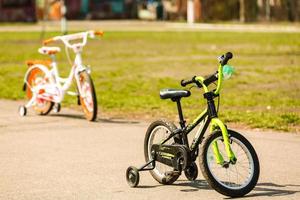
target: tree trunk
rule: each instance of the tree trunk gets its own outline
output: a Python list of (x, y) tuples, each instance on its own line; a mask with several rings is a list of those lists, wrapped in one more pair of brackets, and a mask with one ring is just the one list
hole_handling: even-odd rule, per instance
[(195, 20), (198, 21), (202, 21), (202, 0), (194, 0), (195, 14)]
[(270, 0), (266, 0), (266, 8), (265, 6), (266, 10), (266, 20), (269, 21), (270, 21), (271, 17), (270, 6)]
[(246, 17), (245, 14), (246, 16), (245, 5), (245, 0), (241, 0), (239, 1), (240, 3), (240, 8), (239, 13), (240, 15), (239, 19), (240, 17), (240, 22), (244, 22), (243, 23), (246, 21)]

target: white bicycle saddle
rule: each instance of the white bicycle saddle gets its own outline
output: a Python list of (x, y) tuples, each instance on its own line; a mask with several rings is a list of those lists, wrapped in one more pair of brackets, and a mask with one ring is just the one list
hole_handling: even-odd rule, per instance
[(40, 48), (39, 47), (38, 52), (45, 55), (52, 55), (57, 53), (61, 51), (62, 50), (58, 47), (48, 47), (44, 46)]

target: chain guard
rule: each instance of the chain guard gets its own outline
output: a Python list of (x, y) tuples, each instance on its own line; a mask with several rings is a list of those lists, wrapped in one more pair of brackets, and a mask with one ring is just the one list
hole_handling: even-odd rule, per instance
[(153, 144), (151, 148), (151, 152), (153, 152), (155, 156), (155, 160), (162, 163), (172, 167), (176, 170), (181, 171), (181, 170), (185, 170), (190, 165), (192, 161), (190, 157), (190, 151), (186, 146), (177, 144), (171, 145), (163, 145)]

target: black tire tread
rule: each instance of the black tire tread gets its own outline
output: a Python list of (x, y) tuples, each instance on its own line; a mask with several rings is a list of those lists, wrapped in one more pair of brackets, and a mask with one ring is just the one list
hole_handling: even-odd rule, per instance
[[(164, 126), (168, 128), (172, 132), (176, 130), (177, 128), (174, 123), (164, 119), (160, 119), (151, 123), (147, 130), (145, 137), (144, 144), (144, 151), (145, 161), (148, 162), (148, 141), (150, 137), (152, 130), (157, 126)], [(174, 183), (179, 177), (181, 175), (173, 175), (173, 177), (167, 180), (165, 179), (161, 179), (151, 170), (150, 172), (153, 178), (158, 182), (162, 184), (167, 185)]]
[(218, 192), (226, 196), (233, 197), (241, 197), (245, 195), (251, 191), (256, 185), (259, 177), (260, 170), (259, 165), (259, 161), (256, 153), (252, 145), (251, 144), (245, 137), (238, 133), (234, 131), (230, 130), (228, 130), (230, 137), (234, 137), (240, 140), (248, 149), (253, 159), (254, 165), (254, 174), (251, 181), (250, 182), (247, 186), (239, 190), (233, 190), (224, 187), (217, 182), (209, 171), (206, 161), (206, 152), (208, 147), (213, 140), (223, 134), (219, 130), (214, 132), (207, 137), (203, 143), (201, 147), (199, 160), (200, 168), (204, 177), (207, 181), (210, 186)]
[[(90, 117), (85, 114), (86, 119), (89, 121), (95, 121), (97, 118), (98, 109), (97, 98), (95, 89), (93, 81), (90, 75), (90, 74), (85, 71), (80, 72), (83, 73), (85, 73), (89, 83), (91, 87), (93, 102), (93, 112), (91, 117)], [(80, 105), (83, 106), (83, 102), (80, 102)]]
[[(139, 176), (139, 172), (137, 168), (133, 166), (131, 166), (127, 168), (126, 173), (126, 178), (127, 182), (130, 187), (136, 187), (139, 183), (140, 178)], [(136, 180), (135, 178), (134, 182), (130, 182), (132, 181), (129, 179), (129, 174), (131, 171), (135, 171), (134, 172), (136, 175)]]

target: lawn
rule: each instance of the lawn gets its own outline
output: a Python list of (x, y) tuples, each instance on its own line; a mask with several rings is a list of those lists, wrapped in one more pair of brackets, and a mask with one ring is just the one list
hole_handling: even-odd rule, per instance
[[(220, 116), (224, 121), (248, 126), (254, 128), (266, 128), (287, 131), (299, 131), (300, 125), (300, 33), (269, 33), (191, 32), (107, 32), (102, 40), (90, 40), (85, 49), (83, 57), (86, 64), (91, 65), (93, 78), (96, 88), (100, 112), (106, 115), (128, 118), (151, 119), (163, 117), (176, 120), (176, 105), (167, 100), (159, 100), (159, 90), (163, 88), (180, 88), (180, 80), (190, 78), (196, 75), (206, 75), (215, 71), (218, 65), (216, 57), (228, 51), (233, 52), (234, 58), (229, 63), (235, 67), (235, 73), (233, 77), (224, 83), (221, 98)], [(26, 59), (41, 59), (45, 57), (38, 54), (37, 49), (40, 45), (40, 33), (0, 33), (0, 98), (11, 99), (24, 99), (24, 94), (21, 90), (23, 76), (27, 68), (24, 63)], [(192, 88), (192, 97), (182, 100), (185, 116), (190, 120), (198, 114), (205, 105), (201, 91)], [(58, 58), (61, 64), (60, 69), (65, 76), (69, 69), (63, 52)], [(63, 105), (75, 106), (77, 100), (68, 96)], [(47, 33), (47, 37), (51, 37), (57, 33)]]

